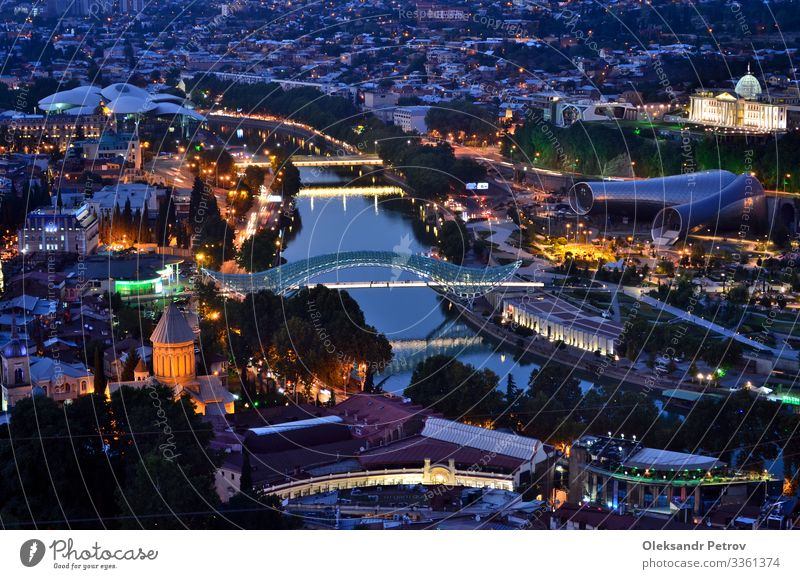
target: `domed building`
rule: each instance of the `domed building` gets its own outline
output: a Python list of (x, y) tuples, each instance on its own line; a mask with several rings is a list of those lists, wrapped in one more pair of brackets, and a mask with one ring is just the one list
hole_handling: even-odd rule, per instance
[(130, 115), (139, 118), (146, 116), (157, 116), (169, 118), (179, 117), (180, 121), (191, 120), (203, 122), (207, 119), (194, 110), (188, 100), (169, 93), (153, 93), (128, 83), (115, 83), (102, 88), (94, 85), (82, 86), (52, 94), (38, 101), (38, 108), (50, 114), (64, 113), (75, 116), (94, 115), (101, 109), (104, 114), (126, 116)]
[(754, 132), (758, 133), (787, 131), (788, 106), (782, 103), (763, 98), (761, 83), (752, 73), (748, 64), (748, 72), (737, 81), (733, 92), (701, 90), (690, 96), (688, 122), (717, 127), (732, 129), (743, 132)]
[(174, 303), (170, 303), (165, 309), (151, 336), (153, 369), (152, 376), (141, 359), (134, 371), (134, 381), (109, 382), (109, 395), (124, 386), (142, 388), (155, 383), (159, 383), (173, 388), (176, 399), (186, 394), (193, 400), (199, 414), (228, 414), (234, 412), (234, 398), (217, 375), (196, 376), (195, 334), (186, 317)]
[(738, 96), (747, 100), (756, 100), (762, 92), (762, 88), (757, 78), (750, 73), (750, 68), (748, 64), (748, 71), (736, 84), (734, 91)]
[(2, 385), (2, 393), (0, 397), (0, 411), (5, 411), (23, 396), (19, 395), (25, 390), (25, 394), (30, 394), (31, 383), (30, 378), (30, 368), (27, 353), (27, 348), (18, 337), (15, 323), (12, 322), (12, 334), (11, 339), (0, 351), (2, 374), (0, 378)]
[(0, 410), (5, 411), (14, 406), (18, 401), (36, 394), (44, 395), (60, 403), (71, 401), (80, 396), (94, 392), (94, 376), (88, 368), (80, 362), (69, 363), (46, 356), (31, 355), (25, 340), (19, 336), (15, 321), (12, 321), (12, 330), (11, 339), (0, 348)]

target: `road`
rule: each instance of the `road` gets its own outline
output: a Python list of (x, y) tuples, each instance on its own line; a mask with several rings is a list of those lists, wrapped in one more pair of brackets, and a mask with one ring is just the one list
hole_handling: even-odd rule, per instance
[(781, 348), (771, 347), (741, 335), (739, 333), (687, 312), (681, 309), (667, 304), (657, 299), (646, 295), (642, 292), (651, 288), (624, 287), (620, 290), (630, 296), (640, 300), (644, 303), (650, 306), (664, 311), (684, 320), (726, 337), (734, 339), (743, 344), (760, 351), (767, 351), (779, 356), (794, 352), (788, 345)]
[(170, 157), (160, 156), (155, 158), (145, 166), (145, 171), (152, 182), (168, 187), (174, 187), (177, 189), (191, 189), (193, 185), (195, 176), (189, 169), (187, 161), (183, 155), (175, 155)]

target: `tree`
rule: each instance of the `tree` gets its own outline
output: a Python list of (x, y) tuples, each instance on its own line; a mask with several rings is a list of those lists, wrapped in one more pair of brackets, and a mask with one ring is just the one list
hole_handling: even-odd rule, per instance
[(218, 511), (218, 516), (214, 518), (212, 528), (219, 529), (239, 529), (274, 530), (297, 529), (302, 527), (302, 522), (300, 518), (285, 514), (279, 498), (273, 495), (258, 493), (253, 497), (240, 493), (231, 498), (229, 502), (221, 506)]
[(472, 419), (483, 421), (492, 419), (502, 407), (502, 395), (497, 391), (498, 377), (490, 369), (478, 370), (474, 367), (444, 355), (435, 355), (419, 363), (412, 374), (411, 382), (404, 392), (413, 402), (435, 410), (450, 418), (459, 419)]
[(506, 389), (503, 400), (503, 414), (500, 420), (504, 424), (511, 427), (515, 427), (518, 421), (518, 415), (522, 407), (522, 400), (525, 392), (517, 386), (513, 375), (510, 372), (507, 377)]
[(461, 220), (452, 220), (445, 222), (437, 241), (442, 254), (447, 260), (457, 264), (461, 264), (470, 246), (469, 235), (465, 226)]
[(212, 510), (208, 506), (216, 503), (216, 497), (207, 477), (190, 475), (182, 470), (179, 464), (156, 451), (150, 451), (136, 464), (125, 487), (116, 491), (119, 506), (123, 513), (132, 517), (137, 522), (136, 527), (140, 526), (149, 529), (190, 528), (194, 529), (207, 527)]
[(496, 124), (497, 114), (493, 107), (489, 108), (476, 105), (469, 101), (463, 100), (456, 100), (442, 103), (429, 109), (425, 120), (429, 131), (436, 131), (443, 135), (453, 134), (460, 140), (467, 142), (480, 142), (493, 139), (497, 129)]
[(265, 270), (277, 265), (276, 260), (279, 250), (278, 239), (279, 241), (279, 231), (265, 228), (245, 240), (242, 244), (240, 249), (236, 254), (236, 261), (239, 266), (249, 272), (256, 272)]
[[(36, 396), (18, 402), (12, 411), (10, 424), (0, 439), (0, 514), (5, 528), (45, 527), (50, 528), (65, 528), (73, 520), (91, 519), (96, 526), (97, 516), (93, 503), (98, 500), (98, 494), (87, 492), (82, 475), (83, 467), (91, 463), (97, 468), (93, 472), (93, 478), (112, 474), (101, 468), (91, 458), (98, 450), (99, 437), (87, 437), (84, 444), (73, 446), (73, 441), (92, 433), (77, 428), (73, 431), (68, 417), (77, 409), (71, 407), (66, 412), (61, 410), (54, 401), (44, 396)], [(98, 420), (103, 424), (103, 403), (98, 401)]]
[[(656, 267), (656, 273), (665, 275), (669, 276), (673, 276), (675, 272), (675, 267), (673, 262), (669, 260), (660, 260)], [(644, 273), (645, 277), (648, 273)]]
[(94, 362), (93, 366), (94, 378), (94, 392), (105, 397), (107, 388), (107, 380), (104, 367), (104, 363), (103, 350), (101, 345), (97, 344), (94, 351)]
[(137, 347), (131, 347), (127, 353), (126, 359), (121, 374), (121, 381), (130, 381), (134, 380), (134, 372), (139, 360), (139, 355)]
[(736, 285), (728, 290), (728, 299), (731, 303), (738, 304), (744, 304), (748, 302), (749, 296), (747, 287), (743, 285)]

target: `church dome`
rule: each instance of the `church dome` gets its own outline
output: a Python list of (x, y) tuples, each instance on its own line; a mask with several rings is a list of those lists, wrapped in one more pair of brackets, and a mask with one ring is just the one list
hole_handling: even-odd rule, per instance
[(762, 90), (761, 86), (757, 78), (750, 73), (748, 68), (748, 73), (741, 77), (735, 87), (736, 94), (745, 99), (755, 99), (761, 94)]

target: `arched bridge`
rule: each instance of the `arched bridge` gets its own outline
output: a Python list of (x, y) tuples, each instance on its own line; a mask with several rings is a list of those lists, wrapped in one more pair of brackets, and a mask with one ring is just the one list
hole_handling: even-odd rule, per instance
[(460, 266), (421, 254), (407, 254), (384, 251), (356, 251), (317, 256), (288, 263), (272, 269), (250, 274), (230, 274), (202, 269), (203, 273), (227, 289), (236, 293), (245, 294), (266, 290), (282, 294), (308, 284), (311, 279), (319, 275), (343, 269), (363, 267), (384, 267), (413, 273), (429, 281), (431, 285), (447, 293), (466, 298), (473, 298), (486, 293), (509, 280), (522, 263), (518, 261), (503, 266), (478, 268)]

